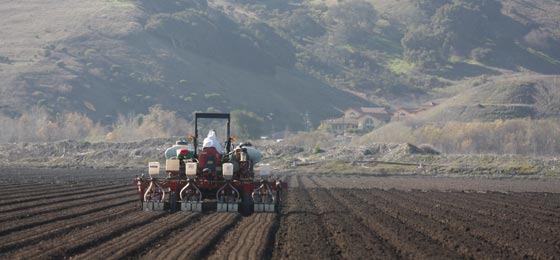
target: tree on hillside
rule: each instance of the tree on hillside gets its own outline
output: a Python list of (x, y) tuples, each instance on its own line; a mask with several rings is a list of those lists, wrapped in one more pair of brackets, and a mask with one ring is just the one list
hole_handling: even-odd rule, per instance
[(99, 140), (106, 132), (106, 128), (97, 123), (95, 123), (85, 115), (75, 112), (64, 112), (55, 116), (51, 115), (45, 107), (33, 107), (27, 112), (18, 117), (12, 118), (0, 114), (0, 125), (2, 125), (2, 131), (0, 131), (0, 143), (11, 142), (49, 142), (67, 139), (76, 140)]
[[(428, 69), (444, 65), (452, 55), (463, 57), (468, 57), (474, 55), (477, 60), (482, 61), (489, 55), (490, 50), (487, 46), (505, 37), (507, 28), (496, 28), (500, 25), (494, 20), (499, 20), (501, 16), (501, 5), (498, 1), (488, 0), (455, 0), (439, 7), (432, 16), (429, 24), (413, 27), (408, 30), (401, 42), (405, 51), (404, 54), (406, 59), (419, 65), (420, 68)], [(430, 5), (432, 9), (434, 5)]]
[(324, 34), (327, 31), (320, 24), (311, 17), (307, 11), (300, 9), (294, 11), (288, 16), (284, 20), (280, 25), (287, 31), (291, 34), (300, 37), (318, 37)]
[(337, 44), (346, 44), (350, 43), (357, 44), (366, 44), (372, 33), (378, 19), (378, 14), (374, 7), (368, 2), (360, 0), (358, 1), (348, 1), (331, 7), (328, 12), (326, 18), (330, 33), (330, 42)]
[(262, 125), (264, 120), (256, 114), (252, 112), (244, 110), (235, 110), (231, 112), (231, 120), (232, 134), (244, 139), (257, 138), (262, 134)]
[[(471, 50), (478, 46), (482, 46), (490, 39), (500, 37), (498, 33), (493, 30), (494, 20), (498, 19), (501, 15), (501, 4), (493, 0), (457, 0), (451, 4), (447, 4), (438, 9), (432, 18), (432, 29), (434, 34), (441, 35), (444, 51), (451, 54), (462, 56), (467, 56)], [(501, 30), (507, 29), (503, 27)]]
[(112, 138), (116, 141), (134, 141), (152, 138), (157, 138), (175, 136), (183, 136), (187, 134), (189, 129), (192, 129), (187, 121), (183, 118), (177, 116), (175, 111), (164, 110), (161, 106), (157, 105), (149, 108), (149, 113), (145, 115), (139, 114), (140, 115), (131, 114), (127, 116), (119, 115), (117, 122), (113, 125)]
[(175, 111), (164, 110), (160, 105), (149, 107), (149, 113), (142, 117), (142, 123), (138, 130), (145, 136), (154, 137), (162, 137), (184, 135), (186, 134), (187, 130), (191, 129), (186, 120), (183, 118), (177, 116)]
[(413, 63), (423, 70), (436, 69), (447, 60), (446, 54), (441, 47), (441, 37), (433, 32), (429, 26), (422, 25), (415, 28), (409, 29), (402, 39), (401, 42), (404, 48), (404, 58)]

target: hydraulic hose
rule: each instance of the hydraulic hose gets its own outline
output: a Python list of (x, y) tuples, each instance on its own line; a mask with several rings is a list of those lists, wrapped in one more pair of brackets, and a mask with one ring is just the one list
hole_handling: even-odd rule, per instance
[(150, 192), (152, 187), (153, 187), (153, 182), (150, 182), (150, 184), (146, 191), (145, 190), (144, 197), (144, 201), (147, 201), (147, 197), (149, 192)]
[(184, 195), (183, 195), (185, 191), (191, 187), (191, 185), (193, 186), (196, 191), (199, 197), (199, 200), (197, 201), (202, 201), (202, 195), (200, 191), (196, 185), (189, 181), (187, 185), (181, 189), (180, 194), (180, 198), (183, 202), (184, 198)]

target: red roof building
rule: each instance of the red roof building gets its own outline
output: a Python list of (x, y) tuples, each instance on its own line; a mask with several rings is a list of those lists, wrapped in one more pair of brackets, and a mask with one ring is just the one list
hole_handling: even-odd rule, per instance
[(343, 134), (347, 132), (359, 132), (363, 133), (368, 132), (385, 124), (392, 118), (390, 114), (384, 107), (362, 107), (358, 108), (349, 108), (344, 111), (344, 116), (340, 118), (325, 120), (321, 121), (321, 128), (326, 129), (331, 132), (339, 134)]

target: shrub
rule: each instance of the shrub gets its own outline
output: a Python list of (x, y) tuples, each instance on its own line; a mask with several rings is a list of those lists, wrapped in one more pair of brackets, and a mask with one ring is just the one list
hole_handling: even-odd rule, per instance
[(231, 114), (232, 132), (239, 137), (247, 139), (260, 137), (262, 133), (262, 125), (264, 120), (256, 114), (252, 112), (244, 110), (233, 110)]
[(471, 58), (476, 61), (481, 62), (486, 62), (490, 56), (490, 54), (492, 51), (491, 49), (482, 47), (478, 47), (480, 48), (476, 48), (471, 51)]
[(58, 61), (54, 64), (56, 65), (60, 68), (65, 68), (66, 64), (61, 60)]
[(311, 153), (314, 154), (322, 153), (325, 152), (323, 149), (322, 150), (318, 144), (316, 144), (312, 149)]
[(426, 152), (432, 152), (457, 153), (461, 154), (470, 153), (478, 154), (485, 153), (531, 155), (539, 156), (556, 155), (560, 152), (560, 139), (560, 133), (556, 129), (560, 129), (560, 121), (556, 119), (542, 119), (538, 120), (526, 119), (512, 119), (508, 120), (498, 120), (490, 122), (459, 122), (453, 121), (442, 123), (411, 126), (401, 123), (393, 123), (376, 130), (362, 138), (357, 142), (387, 142), (410, 143), (426, 143), (419, 147)]

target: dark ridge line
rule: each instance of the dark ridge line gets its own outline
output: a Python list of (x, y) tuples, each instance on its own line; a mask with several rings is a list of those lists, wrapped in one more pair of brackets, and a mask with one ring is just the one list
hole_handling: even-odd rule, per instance
[(0, 246), (0, 253), (7, 253), (11, 251), (19, 249), (49, 238), (52, 237), (59, 237), (72, 231), (72, 230), (88, 226), (94, 223), (106, 221), (120, 216), (125, 215), (135, 210), (135, 208), (130, 208), (116, 214), (104, 216), (105, 217), (100, 217), (95, 219), (66, 227), (35, 238), (29, 239), (25, 239), (22, 241), (6, 246)]
[[(322, 192), (331, 198), (329, 201), (334, 201), (344, 207), (348, 213), (348, 217), (352, 218), (355, 222), (361, 224), (363, 228), (367, 229), (367, 232), (371, 234), (372, 236), (377, 238), (379, 242), (383, 243), (385, 247), (389, 250), (396, 256), (399, 258), (405, 258), (402, 253), (401, 249), (396, 246), (380, 234), (379, 234), (373, 229), (363, 222), (362, 218), (358, 215), (350, 208), (343, 202), (338, 198), (335, 197), (328, 188), (314, 188), (314, 190)], [(392, 217), (392, 216), (388, 215), (383, 212), (387, 216), (396, 220), (404, 225), (401, 221)], [(324, 214), (328, 214), (331, 212), (324, 212)], [(310, 180), (314, 181), (310, 177)]]
[[(57, 208), (39, 211), (31, 213), (27, 213), (23, 212), (21, 214), (13, 216), (12, 218), (4, 219), (5, 220), (0, 220), (0, 223), (8, 222), (16, 220), (20, 220), (25, 219), (39, 215), (43, 214), (47, 214), (75, 208), (83, 207), (83, 205), (88, 204), (90, 204), (102, 202), (105, 200), (109, 200), (118, 199), (126, 197), (131, 196), (130, 194), (125, 194), (119, 196), (91, 201), (86, 201), (85, 203), (73, 205), (59, 207)], [(101, 195), (92, 195), (92, 197), (107, 196), (112, 193), (104, 193)], [(118, 193), (127, 193), (130, 191), (122, 191)]]
[[(102, 193), (98, 194), (91, 192), (92, 189), (84, 190), (80, 191), (81, 192), (70, 193), (52, 197), (42, 197), (38, 199), (29, 199), (25, 201), (16, 201), (11, 203), (7, 203), (0, 206), (5, 206), (13, 204), (18, 204), (36, 201), (40, 203), (35, 204), (41, 206), (47, 205), (51, 205), (64, 202), (75, 201), (83, 199), (91, 198), (97, 196), (102, 196), (109, 193), (103, 193), (103, 191), (112, 190), (118, 190), (126, 186), (116, 186), (118, 187), (109, 188), (93, 189), (95, 191)], [(81, 197), (72, 197), (65, 199), (57, 200), (49, 202), (41, 202), (41, 200), (52, 199), (59, 197), (63, 197), (83, 194), (87, 192), (89, 194)], [(5, 213), (22, 210), (31, 208), (36, 206), (20, 206), (12, 209), (2, 210), (3, 213)], [(120, 192), (122, 191), (117, 191)]]
[[(24, 225), (11, 228), (0, 232), (0, 236), (4, 236), (21, 230), (31, 228), (45, 224), (58, 221), (70, 219), (100, 211), (133, 202), (137, 200), (137, 198), (132, 199), (121, 202), (107, 205), (102, 207), (89, 210), (83, 212), (65, 215), (57, 217), (47, 220), (36, 222)], [(120, 198), (130, 196), (125, 194), (125, 196), (119, 197)]]
[[(323, 218), (323, 214), (320, 213), (320, 209), (319, 208), (316, 204), (312, 202), (312, 198), (309, 192), (310, 189), (315, 189), (304, 186), (306, 185), (301, 181), (301, 177), (302, 176), (298, 175), (297, 180), (299, 184), (301, 192), (305, 194), (305, 197), (307, 197), (311, 207), (316, 213), (317, 211), (317, 216), (325, 236), (333, 242), (330, 249), (336, 249), (335, 251), (343, 252), (342, 251), (342, 250), (338, 244), (337, 245), (336, 240), (333, 233), (326, 227), (325, 223), (325, 219)], [(311, 178), (305, 177), (309, 179)]]
[[(43, 198), (49, 194), (53, 194), (51, 196), (45, 198), (53, 198), (55, 194), (58, 195), (58, 194), (75, 192), (83, 188), (87, 185), (76, 186), (72, 187), (67, 187), (62, 185), (60, 186), (52, 187), (48, 188), (44, 188), (40, 189), (40, 192), (33, 192), (33, 194), (29, 194), (22, 196), (19, 195), (16, 190), (12, 192), (8, 192), (8, 194), (14, 194), (9, 196), (4, 196), (3, 199), (21, 198), (21, 200), (17, 200), (9, 202), (4, 202), (0, 203), (0, 206), (12, 204), (15, 202), (23, 202), (31, 200), (36, 197)], [(43, 185), (48, 185), (46, 184), (34, 184), (30, 187), (39, 187)], [(61, 189), (64, 189), (67, 188), (67, 191), (61, 191)], [(29, 193), (29, 190), (23, 190), (28, 193)], [(3, 192), (1, 195), (5, 195)]]
[[(161, 241), (163, 245), (168, 241), (174, 236), (171, 234), (175, 234), (185, 229), (190, 227), (196, 223), (200, 222), (201, 218), (207, 214), (200, 214), (194, 213), (194, 214), (187, 216), (182, 222), (172, 226), (171, 227), (167, 226), (163, 231), (164, 234), (159, 235), (149, 240), (144, 243), (137, 245), (136, 248), (126, 253), (127, 254), (121, 258), (126, 259), (138, 259), (145, 255), (146, 253), (150, 251), (150, 247), (146, 246), (152, 244), (157, 241)], [(167, 216), (178, 213), (171, 213), (166, 215)], [(179, 229), (176, 227), (183, 227)], [(166, 232), (170, 230), (172, 232)]]
[(118, 237), (127, 232), (135, 229), (143, 225), (147, 224), (165, 216), (167, 216), (170, 214), (159, 214), (161, 215), (156, 215), (143, 221), (133, 224), (127, 227), (115, 230), (98, 239), (82, 244), (72, 248), (66, 249), (64, 252), (64, 256), (53, 255), (55, 256), (49, 256), (49, 258), (63, 258), (67, 259), (80, 254), (96, 246), (106, 242), (114, 238)]
[[(460, 252), (453, 248), (451, 248), (444, 244), (444, 242), (439, 240), (435, 238), (431, 235), (424, 231), (420, 230), (409, 223), (405, 223), (404, 221), (400, 219), (396, 216), (386, 210), (371, 204), (370, 202), (361, 196), (360, 196), (353, 191), (347, 192), (339, 188), (333, 189), (333, 193), (342, 193), (347, 195), (368, 206), (377, 210), (380, 215), (384, 215), (388, 218), (393, 219), (397, 223), (404, 227), (415, 232), (419, 235), (424, 237), (426, 240), (434, 242), (431, 245), (437, 245), (443, 249), (447, 249), (449, 252), (468, 259), (469, 257)], [(429, 219), (433, 219), (417, 212), (414, 210), (405, 208), (401, 205), (394, 205), (393, 207), (411, 211), (416, 213), (419, 215)], [(344, 205), (342, 200), (345, 199), (340, 199), (341, 195), (336, 196), (329, 193), (330, 196), (335, 200)], [(380, 200), (389, 201), (389, 200), (378, 195), (370, 194), (370, 196), (374, 196)], [(354, 213), (353, 215), (359, 218), (361, 218), (358, 214)], [(378, 189), (374, 189), (380, 192), (385, 192)], [(344, 206), (350, 210), (350, 208), (346, 205)]]
[[(27, 188), (35, 186), (37, 186), (37, 184), (35, 183), (0, 183), (0, 188), (2, 192), (3, 195), (5, 191), (7, 193), (13, 190), (20, 190), (23, 188)], [(52, 186), (62, 186), (64, 185), (56, 184)], [(61, 187), (52, 187), (52, 189), (58, 189)]]
[(192, 259), (206, 259), (211, 255), (217, 250), (217, 246), (225, 237), (224, 233), (229, 233), (240, 221), (242, 219), (242, 215), (238, 214), (231, 223), (227, 225), (220, 228), (216, 236), (215, 236), (202, 248), (192, 256), (191, 255)]
[[(417, 197), (412, 196), (408, 194), (401, 195), (405, 193), (394, 194), (396, 193), (390, 193), (389, 196), (393, 196), (395, 199), (399, 201), (398, 205), (392, 204), (394, 208), (401, 212), (407, 210), (414, 214), (435, 223), (441, 223), (439, 218), (422, 212), (415, 208), (411, 209), (401, 204), (409, 203), (419, 205), (417, 200), (422, 200)], [(507, 251), (507, 250), (493, 242), (479, 236), (468, 234), (466, 235), (469, 236), (474, 240), (478, 240), (493, 246)], [(467, 259), (473, 259), (472, 253), (461, 252), (454, 248), (445, 245), (443, 241), (438, 241), (440, 239), (432, 238), (449, 249), (455, 251)], [(367, 203), (369, 202), (354, 192), (350, 192), (348, 195), (355, 198), (360, 200), (365, 203), (373, 207), (373, 205)], [(411, 225), (403, 222), (403, 225), (405, 225), (428, 237), (432, 237), (428, 232), (419, 230)], [(463, 231), (453, 227), (448, 223), (444, 225), (446, 225), (451, 233), (457, 233)], [(376, 208), (385, 214), (394, 218), (393, 214), (384, 209)], [(373, 196), (380, 198), (381, 196), (373, 194), (368, 195)], [(381, 198), (382, 200), (389, 201), (389, 199), (385, 198)], [(407, 198), (411, 202), (400, 202), (402, 201), (406, 201)], [(452, 228), (456, 231), (451, 232)], [(519, 256), (513, 252), (514, 255)], [(337, 191), (341, 192), (340, 190)], [(472, 255), (465, 255), (470, 254)]]
[(277, 213), (274, 218), (274, 221), (272, 226), (268, 234), (267, 235), (265, 246), (265, 251), (263, 256), (263, 259), (271, 259), (273, 258), (275, 246), (277, 241), (276, 240), (277, 232), (279, 231), (281, 219), (281, 215)]

